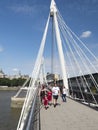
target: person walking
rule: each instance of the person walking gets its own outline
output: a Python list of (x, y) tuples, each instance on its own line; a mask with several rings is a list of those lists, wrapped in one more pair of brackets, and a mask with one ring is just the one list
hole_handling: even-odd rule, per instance
[(41, 104), (45, 96), (46, 90), (45, 89), (45, 85), (42, 85), (39, 91), (39, 93)]
[(60, 90), (58, 86), (56, 85), (58, 84), (55, 84), (52, 89), (53, 101), (54, 107), (56, 107), (57, 103), (58, 97), (60, 94)]
[(52, 91), (49, 87), (48, 89), (47, 96), (48, 100), (48, 104), (51, 105), (52, 105)]
[(65, 102), (66, 102), (66, 88), (64, 86), (62, 89), (62, 101)]
[(48, 100), (47, 95), (46, 93), (43, 99), (43, 104), (45, 109), (47, 110), (49, 108), (48, 104)]
[(42, 85), (40, 90), (39, 93), (41, 104), (45, 106), (44, 107), (47, 111), (48, 106), (49, 108), (48, 104), (48, 100), (47, 96), (48, 88), (47, 90), (46, 85)]

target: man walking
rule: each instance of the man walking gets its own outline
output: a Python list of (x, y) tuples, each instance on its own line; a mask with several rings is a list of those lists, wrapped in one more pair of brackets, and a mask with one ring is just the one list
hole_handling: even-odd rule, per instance
[(57, 103), (58, 97), (60, 94), (60, 90), (58, 86), (56, 85), (58, 84), (55, 84), (52, 89), (53, 101), (54, 107), (56, 107)]
[(62, 89), (62, 101), (65, 102), (66, 102), (66, 88), (64, 86)]

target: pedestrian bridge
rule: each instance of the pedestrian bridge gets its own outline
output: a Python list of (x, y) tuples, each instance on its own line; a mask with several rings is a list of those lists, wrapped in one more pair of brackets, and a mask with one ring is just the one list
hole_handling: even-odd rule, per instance
[(53, 105), (51, 106), (46, 110), (45, 110), (43, 106), (40, 111), (40, 124), (41, 130), (98, 130), (98, 111), (95, 110), (87, 106), (80, 103), (69, 98), (67, 98), (67, 102), (62, 102), (61, 97), (59, 97), (58, 104), (54, 109)]
[[(51, 69), (48, 71), (51, 74), (55, 73), (58, 69), (60, 72), (61, 78), (63, 82), (62, 86), (66, 86), (66, 95), (71, 96), (74, 98), (78, 98), (78, 99), (91, 105), (91, 103), (94, 105), (98, 106), (98, 80), (97, 76), (98, 72), (98, 60), (96, 56), (91, 52), (79, 38), (66, 24), (63, 19), (58, 9), (54, 0), (51, 0), (49, 16), (48, 17), (45, 28), (40, 46), (35, 63), (31, 76), (23, 86), (24, 88), (27, 82), (29, 84), (25, 99), (22, 109), (17, 128), (17, 130), (32, 130), (32, 124), (34, 128), (34, 130), (36, 130), (32, 122), (36, 122), (34, 118), (34, 117), (39, 111), (35, 112), (37, 108), (36, 105), (37, 100), (36, 98), (38, 94), (39, 84), (44, 84), (42, 83), (49, 84), (52, 80), (55, 84), (59, 79), (53, 78), (46, 78), (46, 71), (51, 65)], [(40, 122), (40, 126), (41, 130), (94, 130), (98, 130), (98, 112), (86, 106), (68, 98), (66, 103), (62, 102), (60, 98), (59, 101), (59, 105), (55, 108), (51, 105), (50, 108), (46, 110), (42, 107), (40, 111)], [(49, 49), (45, 51), (45, 47), (46, 41), (49, 46), (51, 42), (51, 56), (48, 57), (44, 54), (49, 51)], [(49, 36), (49, 43), (46, 39), (50, 34), (48, 36), (48, 29), (52, 29), (52, 34), (51, 32), (52, 40)], [(51, 63), (49, 59), (50, 66), (48, 63), (46, 68), (45, 65), (45, 61), (50, 58), (51, 57)], [(21, 91), (21, 90), (13, 97), (17, 98)], [(49, 28), (49, 25), (53, 26)], [(61, 84), (57, 85), (61, 87)], [(57, 63), (55, 62), (56, 60), (57, 58)], [(52, 22), (52, 24), (49, 23)], [(59, 56), (59, 61), (58, 59)]]

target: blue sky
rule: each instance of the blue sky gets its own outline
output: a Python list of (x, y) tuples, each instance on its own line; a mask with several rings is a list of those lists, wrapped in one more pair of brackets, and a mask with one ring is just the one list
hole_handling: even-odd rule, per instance
[[(17, 70), (21, 71), (22, 74), (30, 74), (32, 71), (33, 67), (37, 54), (40, 44), (44, 29), (48, 16), (50, 8), (50, 0), (1, 0), (0, 3), (0, 66), (6, 74), (12, 74), (16, 73)], [(56, 4), (66, 23), (80, 38), (94, 54), (98, 57), (98, 0), (55, 0)]]

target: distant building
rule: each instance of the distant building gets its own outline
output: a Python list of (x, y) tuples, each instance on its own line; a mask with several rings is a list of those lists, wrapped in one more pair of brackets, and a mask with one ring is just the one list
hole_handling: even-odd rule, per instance
[(56, 74), (47, 73), (46, 78), (47, 81), (50, 82), (60, 80), (60, 75)]
[(29, 75), (21, 75), (21, 78), (26, 79), (30, 78), (29, 77)]
[(29, 75), (22, 75), (20, 72), (20, 70), (18, 74), (14, 75), (7, 75), (2, 71), (4, 70), (0, 69), (0, 78), (4, 78), (13, 79), (19, 79), (17, 78), (28, 79), (29, 77)]
[(29, 77), (29, 75), (11, 75), (7, 77), (10, 79), (19, 79), (17, 78), (28, 79)]

